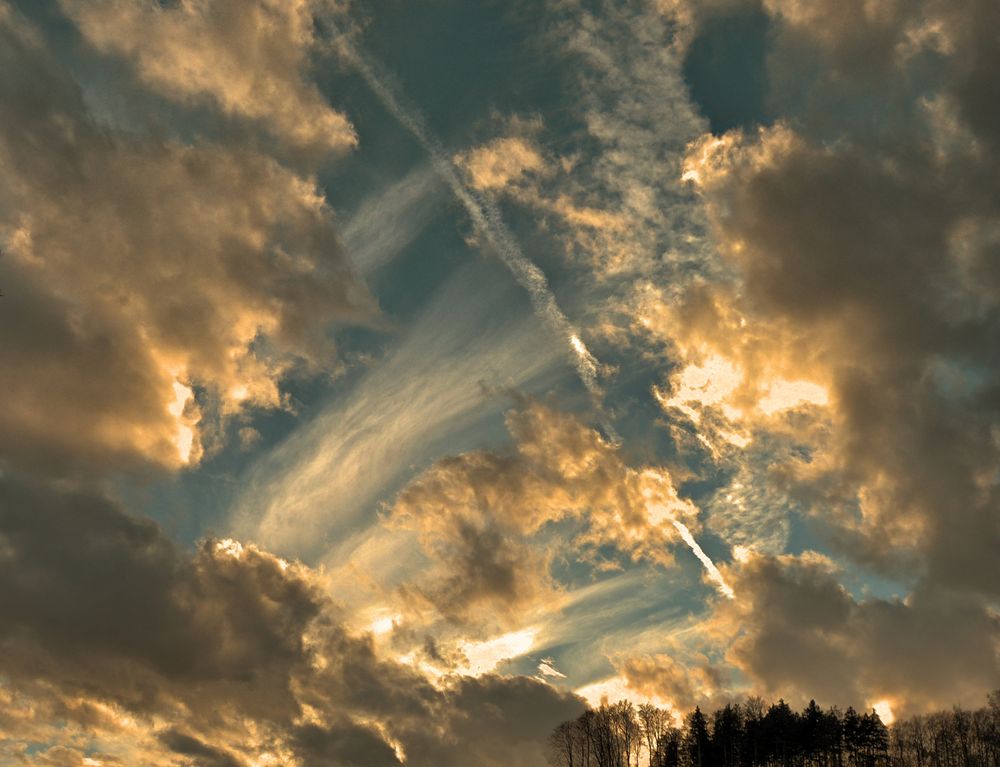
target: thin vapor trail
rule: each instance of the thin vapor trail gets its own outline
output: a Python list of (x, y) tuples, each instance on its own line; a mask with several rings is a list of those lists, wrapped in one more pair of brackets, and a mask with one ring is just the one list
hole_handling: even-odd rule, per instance
[[(603, 416), (603, 392), (597, 380), (599, 364), (560, 308), (541, 269), (525, 256), (517, 241), (504, 222), (497, 207), (491, 200), (481, 199), (466, 187), (444, 148), (424, 125), (417, 111), (404, 106), (401, 99), (385, 81), (377, 75), (374, 66), (348, 40), (335, 25), (331, 24), (340, 51), (361, 76), (380, 102), (402, 127), (408, 131), (428, 154), (435, 169), (467, 212), (476, 230), (494, 249), (518, 283), (527, 291), (536, 312), (566, 339), (573, 353), (574, 365), (578, 376)], [(733, 598), (735, 593), (684, 524), (675, 520), (674, 524), (682, 538), (702, 564), (725, 596)], [(610, 421), (604, 415), (602, 425), (608, 438), (617, 443), (622, 441)]]
[(702, 563), (709, 575), (716, 583), (720, 592), (728, 598), (733, 599), (735, 595), (733, 590), (724, 579), (721, 573), (711, 559), (700, 546), (694, 538), (687, 526), (678, 520), (674, 520), (673, 524), (680, 534), (682, 538), (696, 556)]
[[(405, 107), (397, 94), (376, 72), (370, 61), (359, 52), (335, 26), (331, 25), (341, 52), (361, 76), (378, 99), (403, 128), (411, 134), (428, 154), (435, 169), (467, 212), (477, 233), (494, 249), (515, 279), (528, 293), (535, 311), (567, 341), (571, 350), (576, 373), (592, 398), (595, 405), (603, 413), (603, 391), (598, 381), (599, 364), (560, 308), (549, 286), (545, 274), (524, 253), (492, 202), (478, 197), (463, 182), (444, 148), (428, 130), (416, 110)], [(621, 440), (608, 418), (604, 417), (602, 425), (608, 437), (616, 443)]]

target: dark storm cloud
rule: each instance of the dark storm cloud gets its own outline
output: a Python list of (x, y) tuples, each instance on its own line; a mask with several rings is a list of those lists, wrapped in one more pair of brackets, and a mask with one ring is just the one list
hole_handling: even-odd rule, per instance
[(323, 765), (336, 765), (340, 767), (389, 767), (402, 764), (392, 747), (379, 737), (376, 733), (359, 728), (348, 722), (340, 725), (334, 724), (323, 727), (316, 725), (307, 725), (297, 728), (294, 735), (294, 748), (301, 758), (303, 767), (319, 767)]
[(436, 738), (428, 731), (417, 734), (407, 742), (407, 763), (458, 767), (468, 764), (496, 767), (517, 764), (527, 767), (542, 767), (547, 764), (540, 743), (544, 743), (555, 724), (578, 715), (584, 708), (581, 700), (528, 677), (509, 678), (487, 675), (479, 678), (464, 678), (449, 692), (446, 709), (441, 710), (452, 737)]
[(231, 754), (209, 745), (192, 736), (185, 734), (178, 730), (172, 729), (160, 734), (158, 738), (165, 746), (175, 753), (190, 757), (195, 767), (241, 767), (243, 763), (234, 758)]
[[(910, 127), (921, 98), (941, 94), (952, 98), (964, 124), (996, 150), (1000, 136), (1000, 111), (996, 108), (990, 73), (995, 70), (1000, 54), (994, 31), (1000, 18), (1000, 12), (991, 0), (918, 0), (914, 2), (847, 0), (765, 0), (760, 4), (771, 16), (768, 59), (769, 105), (780, 116), (794, 118), (817, 134), (834, 140), (843, 129), (881, 136), (887, 140)], [(758, 7), (758, 3), (747, 2), (744, 9)]]
[[(384, 694), (395, 685), (391, 665), (387, 664), (380, 675), (384, 689), (381, 695), (354, 709), (370, 716), (388, 717), (387, 728), (392, 737), (392, 748), (356, 727), (348, 738), (337, 722), (324, 727), (310, 726), (298, 728), (294, 735), (295, 746), (305, 765), (326, 764), (326, 758), (339, 765), (398, 764), (398, 747), (405, 756), (405, 764), (449, 767), (469, 764), (496, 767), (517, 763), (530, 767), (545, 765), (543, 745), (554, 724), (579, 714), (583, 707), (581, 700), (530, 678), (487, 675), (477, 678), (463, 677), (444, 690), (421, 692), (419, 686), (413, 691), (402, 684), (395, 695)], [(429, 707), (428, 712), (415, 717), (407, 702), (399, 706), (402, 695), (412, 695)]]
[(896, 713), (974, 702), (1000, 682), (1000, 669), (995, 650), (1000, 634), (999, 617), (975, 599), (921, 589), (906, 599), (854, 599), (840, 584), (829, 562), (816, 554), (799, 557), (755, 557), (729, 573), (743, 599), (740, 603), (720, 605), (720, 629), (735, 618), (745, 632), (733, 643), (728, 656), (762, 691), (805, 699), (813, 697), (841, 705), (866, 706), (879, 699), (889, 698)]
[[(817, 382), (829, 392), (829, 404), (800, 418), (790, 434), (804, 446), (794, 456), (755, 467), (755, 480), (792, 497), (822, 541), (844, 560), (898, 579), (912, 593), (904, 600), (856, 599), (839, 584), (844, 575), (815, 559), (753, 557), (732, 583), (741, 599), (731, 607), (749, 633), (734, 643), (728, 657), (761, 688), (780, 695), (792, 689), (858, 705), (885, 695), (912, 710), (975, 700), (997, 682), (995, 600), (1000, 582), (1000, 482), (1000, 423), (994, 399), (1000, 380), (1000, 293), (995, 266), (1000, 232), (1000, 125), (986, 87), (1000, 52), (996, 3), (768, 1), (767, 103), (779, 119), (773, 126), (705, 137), (690, 147), (686, 174), (704, 193), (715, 241), (732, 270), (733, 282), (694, 285), (668, 314), (682, 349), (716, 353), (734, 361), (745, 389), (759, 392), (774, 377)], [(748, 429), (779, 428), (747, 416)], [(697, 24), (712, 16), (698, 3)]]
[[(167, 724), (152, 741), (146, 730), (144, 749), (166, 748), (207, 766), (240, 764), (271, 742), (293, 750), (305, 764), (396, 764), (396, 746), (406, 750), (409, 764), (457, 764), (475, 751), (484, 765), (515, 759), (530, 763), (549, 727), (578, 711), (581, 702), (533, 679), (464, 678), (437, 689), (415, 668), (378, 656), (369, 637), (348, 634), (312, 571), (227, 540), (207, 542), (191, 555), (176, 548), (152, 522), (135, 518), (100, 496), (4, 479), (0, 487), (0, 618), (4, 690), (17, 691), (54, 722), (103, 728), (120, 748), (130, 734), (112, 723), (126, 713)], [(254, 737), (240, 722), (254, 721)], [(123, 713), (109, 718), (107, 705)]]
[[(992, 277), (1000, 210), (996, 195), (996, 158), (971, 146), (943, 153), (931, 126), (921, 123), (889, 146), (847, 136), (829, 147), (783, 127), (764, 132), (707, 186), (718, 238), (744, 281), (739, 305), (762, 326), (775, 328), (771, 350), (778, 357), (802, 346), (835, 391), (835, 429), (826, 460), (795, 466), (788, 477), (808, 478), (815, 508), (828, 527), (839, 506), (845, 551), (856, 547), (858, 534), (871, 540), (855, 550), (887, 562), (916, 545), (925, 553), (923, 564), (932, 579), (960, 588), (994, 593), (1000, 576), (993, 554), (1000, 539), (995, 517), (997, 486), (987, 479), (1000, 456), (994, 434), (998, 423), (988, 395), (1000, 375), (994, 348), (1000, 332), (1000, 294)], [(864, 494), (858, 502), (849, 501), (859, 487)]]
[(249, 550), (237, 558), (208, 542), (192, 558), (180, 553), (153, 522), (125, 514), (116, 504), (95, 495), (4, 479), (0, 485), (0, 578), (6, 586), (0, 596), (4, 672), (14, 679), (57, 678), (70, 690), (96, 690), (137, 710), (161, 711), (167, 696), (187, 698), (188, 705), (208, 712), (212, 704), (228, 699), (259, 716), (283, 718), (295, 713), (288, 676), (307, 661), (301, 634), (320, 610), (321, 598), (313, 584), (284, 571), (278, 559)]

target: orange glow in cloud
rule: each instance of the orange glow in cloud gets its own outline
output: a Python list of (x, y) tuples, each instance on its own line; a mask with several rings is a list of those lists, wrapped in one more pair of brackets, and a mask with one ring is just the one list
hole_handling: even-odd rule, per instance
[(767, 415), (804, 404), (811, 404), (823, 406), (829, 404), (829, 396), (827, 390), (818, 384), (807, 381), (792, 381), (780, 379), (771, 383), (767, 395), (759, 401), (757, 407)]
[(194, 429), (184, 420), (184, 411), (187, 404), (193, 395), (192, 389), (175, 379), (173, 383), (174, 400), (168, 407), (168, 411), (177, 421), (177, 431), (174, 440), (181, 463), (186, 464), (190, 461), (194, 439)]
[(870, 705), (871, 706), (885, 725), (890, 725), (896, 720), (889, 700), (885, 699), (882, 699)]

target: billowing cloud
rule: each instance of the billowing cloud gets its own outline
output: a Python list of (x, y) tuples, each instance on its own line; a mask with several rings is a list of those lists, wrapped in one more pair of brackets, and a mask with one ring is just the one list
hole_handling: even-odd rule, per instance
[(622, 664), (622, 674), (627, 687), (637, 693), (651, 699), (668, 701), (677, 711), (683, 711), (697, 705), (707, 709), (717, 704), (722, 706), (732, 698), (725, 677), (718, 666), (712, 664), (705, 659), (679, 661), (666, 654), (655, 655), (628, 657)]
[(454, 161), (467, 174), (471, 188), (483, 191), (495, 191), (517, 182), (527, 173), (537, 173), (545, 170), (545, 161), (538, 149), (531, 144), (529, 139), (514, 136), (495, 139), (487, 144), (468, 151), (457, 156)]
[[(708, 196), (722, 247), (746, 280), (738, 297), (716, 292), (706, 311), (692, 316), (690, 340), (738, 355), (752, 387), (770, 370), (813, 382), (829, 390), (831, 429), (810, 461), (792, 461), (786, 474), (829, 525), (840, 530), (859, 554), (889, 563), (894, 555), (920, 548), (932, 578), (989, 592), (997, 581), (991, 549), (997, 540), (988, 515), (996, 489), (986, 478), (998, 459), (990, 424), (995, 420), (988, 393), (996, 374), (988, 348), (997, 323), (997, 295), (987, 278), (973, 279), (992, 256), (988, 240), (973, 234), (999, 214), (976, 188), (978, 174), (965, 155), (941, 159), (930, 144), (918, 141), (885, 153), (882, 162), (872, 162), (870, 148), (846, 143), (829, 148), (818, 145), (780, 126), (744, 146), (734, 137), (711, 141), (709, 155), (696, 148), (695, 169)], [(728, 320), (727, 313), (743, 317), (742, 323)]]
[(1000, 666), (996, 650), (1000, 634), (1000, 618), (984, 602), (953, 592), (920, 589), (905, 599), (855, 598), (838, 582), (838, 570), (822, 555), (808, 553), (798, 556), (753, 556), (727, 571), (742, 599), (718, 605), (715, 630), (734, 638), (726, 655), (760, 690), (806, 701), (809, 697), (859, 707), (880, 699), (889, 699), (895, 712), (934, 710), (956, 702), (972, 705), (1000, 683)]
[(624, 462), (616, 447), (569, 414), (561, 413), (536, 402), (527, 402), (507, 416), (507, 425), (515, 444), (512, 452), (474, 451), (440, 461), (409, 484), (398, 496), (389, 518), (390, 524), (416, 530), (426, 552), (436, 564), (419, 590), (445, 616), (463, 619), (480, 612), (504, 623), (526, 620), (532, 608), (553, 600), (549, 560), (556, 548), (544, 535), (547, 527), (563, 521), (576, 522), (564, 531), (575, 558), (599, 560), (599, 547), (612, 546), (628, 559), (646, 559), (667, 566), (674, 564), (671, 549), (681, 538), (676, 522), (698, 529), (698, 510), (689, 502), (679, 498), (665, 469), (633, 469)]
[[(988, 593), (994, 592), (996, 531), (989, 509), (995, 505), (996, 415), (991, 399), (998, 373), (991, 350), (999, 314), (993, 269), (999, 213), (993, 176), (997, 163), (990, 117), (962, 97), (998, 47), (972, 30), (989, 24), (994, 10), (973, 2), (960, 14), (944, 4), (766, 2), (773, 33), (768, 56), (772, 105), (791, 115), (772, 127), (705, 136), (689, 145), (682, 176), (704, 196), (715, 242), (732, 273), (726, 281), (697, 281), (681, 289), (649, 283), (635, 294), (634, 329), (666, 342), (683, 359), (657, 397), (674, 419), (684, 416), (710, 456), (737, 477), (709, 505), (725, 532), (738, 512), (765, 495), (776, 505), (808, 512), (815, 528), (844, 555), (895, 576)], [(846, 99), (879, 100), (878, 114), (892, 141), (842, 107)], [(941, 57), (940, 77), (927, 81), (921, 73), (929, 57)]]
[(212, 705), (228, 701), (255, 715), (280, 718), (294, 715), (288, 676), (294, 667), (305, 668), (306, 656), (302, 633), (321, 608), (319, 592), (301, 571), (263, 553), (231, 544), (207, 543), (192, 559), (179, 552), (152, 522), (126, 515), (115, 503), (87, 493), (50, 491), (43, 485), (4, 481), (0, 503), (3, 580), (6, 585), (0, 606), (4, 619), (4, 674), (15, 680), (59, 679), (68, 693), (100, 688), (108, 698), (138, 711), (165, 711), (180, 697), (186, 706), (207, 713)]
[(8, 405), (0, 416), (0, 459), (53, 472), (144, 463), (173, 467), (196, 461), (202, 449), (194, 387), (202, 388), (224, 414), (248, 405), (275, 407), (283, 403), (277, 380), (297, 362), (321, 370), (331, 365), (330, 324), (357, 320), (373, 316), (374, 302), (350, 272), (340, 252), (328, 209), (312, 180), (297, 176), (265, 156), (235, 147), (148, 140), (98, 127), (90, 118), (75, 82), (47, 53), (35, 30), (4, 5), (0, 17), (3, 54), (0, 200), (7, 308), (19, 318), (0, 327), (5, 353), (18, 364), (5, 365), (0, 376)]
[[(209, 766), (299, 760), (306, 765), (324, 759), (346, 764), (398, 764), (404, 753), (409, 764), (446, 764), (475, 752), (481, 764), (503, 764), (505, 759), (538, 760), (541, 741), (554, 724), (579, 710), (579, 701), (535, 680), (496, 677), (456, 678), (434, 687), (415, 669), (378, 656), (368, 635), (353, 635), (345, 629), (316, 572), (233, 541), (207, 541), (193, 554), (176, 548), (153, 523), (126, 514), (113, 502), (93, 494), (52, 490), (44, 485), (4, 480), (0, 486), (0, 574), (6, 586), (0, 600), (3, 696), (10, 704), (0, 722), (0, 742), (5, 750), (58, 746), (70, 753), (108, 753), (107, 764), (140, 752), (157, 763), (171, 763), (171, 753)], [(91, 732), (87, 740), (77, 737), (85, 727)]]
[[(315, 15), (343, 10), (324, 0), (61, 1), (61, 33), (33, 26), (0, 0), (0, 349), (0, 754), (35, 764), (294, 765), (539, 765), (551, 725), (580, 712), (579, 694), (712, 707), (746, 692), (904, 713), (975, 702), (999, 684), (998, 533), (1000, 254), (1000, 118), (991, 95), (1000, 53), (995, 2), (790, 0), (563, 4), (534, 42), (551, 47), (537, 61), (567, 66), (545, 118), (478, 114), (474, 141), (449, 124), (436, 141), (440, 105), (428, 98), (426, 120), (398, 94), (427, 94), (418, 76), (395, 84), (341, 37), (351, 100), (373, 135), (347, 173), (380, 155), (356, 189), (330, 194), (351, 210), (340, 243), (320, 182), (302, 169), (356, 143), (352, 126), (311, 81)], [(751, 18), (761, 47), (761, 109), (726, 133), (688, 86), (690, 51), (704, 44), (714, 18), (737, 25)], [(191, 468), (178, 495), (232, 481), (227, 536), (182, 545), (117, 498), (147, 498), (138, 467)], [(397, 322), (346, 336), (366, 367), (335, 385), (304, 386), (308, 419), (247, 420), (252, 407), (288, 407), (286, 377), (338, 365), (331, 334), (342, 323), (372, 323), (378, 308), (354, 270), (377, 277)], [(109, 85), (97, 69), (164, 111), (156, 132), (93, 113)], [(440, 203), (450, 189), (472, 224), (473, 237), (500, 256), (510, 273), (486, 259), (445, 275), (466, 254)], [(227, 433), (262, 454), (248, 467), (234, 449), (195, 473)], [(396, 35), (374, 18), (352, 29), (385, 54)], [(206, 119), (229, 140), (222, 146), (197, 134)], [(516, 88), (495, 103), (520, 110), (526, 91)], [(412, 170), (414, 145), (429, 152), (429, 165)], [(321, 183), (333, 190), (342, 169), (328, 166)], [(49, 53), (59, 33), (80, 45)]]
[(62, 9), (76, 22), (87, 41), (100, 51), (121, 56), (132, 62), (141, 82), (175, 100), (191, 102), (210, 100), (226, 114), (257, 121), (293, 148), (321, 151), (341, 150), (355, 146), (358, 139), (348, 119), (329, 105), (315, 85), (307, 80), (308, 57), (314, 44), (313, 15), (329, 4), (312, 0), (236, 2), (229, 0), (198, 0), (162, 5), (135, 0), (61, 0)]

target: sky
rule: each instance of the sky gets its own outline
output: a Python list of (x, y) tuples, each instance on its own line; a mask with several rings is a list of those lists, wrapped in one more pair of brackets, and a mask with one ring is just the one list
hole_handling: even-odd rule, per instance
[(994, 78), (1000, 66), (1000, 5), (987, 0), (0, 0), (0, 765), (174, 765), (178, 767), (543, 765), (550, 729), (604, 698), (653, 703), (679, 714), (751, 695), (880, 711), (884, 719), (981, 702), (1000, 682), (1000, 118)]

